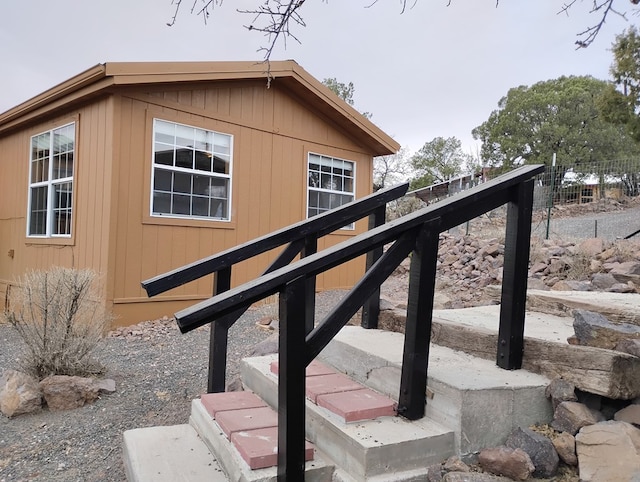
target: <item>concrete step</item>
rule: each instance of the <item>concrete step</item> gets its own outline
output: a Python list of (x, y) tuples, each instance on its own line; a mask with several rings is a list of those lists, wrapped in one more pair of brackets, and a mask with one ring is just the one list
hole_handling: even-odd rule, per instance
[[(424, 419), (413, 423), (396, 416), (386, 416), (372, 420), (363, 420), (356, 422), (347, 422), (344, 417), (312, 402), (307, 399), (306, 430), (307, 438), (335, 465), (338, 476), (341, 480), (358, 481), (404, 481), (423, 480), (428, 466), (441, 461), (454, 454), (454, 437), (453, 432), (430, 420)], [(277, 407), (277, 378), (270, 368), (278, 355), (268, 356), (244, 359), (241, 365), (243, 383), (271, 406)]]
[(225, 482), (229, 480), (216, 460), (194, 429), (189, 425), (184, 425), (152, 427), (125, 431), (123, 435), (123, 459), (127, 481), (132, 482), (175, 482), (179, 481), (192, 482)]
[[(455, 453), (461, 456), (473, 453), (483, 448), (502, 444), (514, 428), (539, 423), (548, 423), (552, 418), (552, 408), (544, 393), (549, 381), (546, 377), (523, 370), (508, 371), (498, 368), (494, 361), (485, 360), (447, 348), (431, 344), (429, 358), (426, 418), (438, 423), (455, 433)], [(404, 334), (378, 330), (366, 330), (356, 326), (345, 326), (320, 355), (321, 360), (359, 382), (397, 401), (399, 392), (404, 338)], [(269, 404), (273, 402), (261, 395)]]
[[(252, 470), (246, 460), (247, 454), (243, 454), (234, 447), (218, 424), (214, 420), (200, 398), (192, 401), (192, 409), (189, 422), (212, 453), (216, 454), (216, 457), (227, 476), (229, 481), (236, 482), (277, 482), (277, 467), (273, 466)], [(331, 482), (334, 472), (334, 466), (327, 461), (327, 457), (316, 448), (312, 451), (314, 459), (306, 462), (305, 467), (305, 480), (311, 482)], [(277, 431), (272, 427), (268, 429), (259, 429), (254, 432), (255, 438), (267, 443), (271, 448), (271, 456), (276, 455)], [(247, 432), (239, 431), (235, 434), (242, 439)], [(263, 430), (271, 430), (267, 433)], [(259, 448), (261, 451), (265, 446)]]

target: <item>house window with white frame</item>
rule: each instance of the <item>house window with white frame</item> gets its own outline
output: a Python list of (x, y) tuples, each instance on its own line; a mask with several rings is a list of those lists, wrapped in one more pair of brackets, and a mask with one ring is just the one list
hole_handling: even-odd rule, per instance
[(232, 148), (232, 136), (195, 127), (158, 119), (154, 119), (153, 136), (153, 154), (151, 215), (156, 216), (230, 221)]
[[(314, 216), (354, 200), (355, 194), (355, 166), (354, 162), (317, 154), (308, 153), (308, 217)], [(353, 225), (349, 225), (344, 229), (353, 229)]]
[(31, 137), (29, 196), (29, 202), (27, 226), (27, 235), (31, 237), (70, 237), (72, 226), (73, 181), (75, 156), (75, 123), (72, 123)]

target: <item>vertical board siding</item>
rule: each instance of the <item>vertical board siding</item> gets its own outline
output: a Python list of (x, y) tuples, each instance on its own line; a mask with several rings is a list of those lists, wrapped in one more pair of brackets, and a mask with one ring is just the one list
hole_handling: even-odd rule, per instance
[[(371, 191), (371, 154), (275, 83), (268, 90), (263, 80), (201, 84), (179, 88), (159, 87), (149, 92), (135, 91), (93, 101), (72, 112), (68, 112), (53, 121), (78, 117), (77, 157), (73, 225), (75, 243), (69, 246), (30, 245), (25, 237), (27, 205), (30, 135), (52, 128), (50, 122), (0, 138), (0, 159), (3, 175), (0, 180), (0, 292), (4, 292), (8, 283), (29, 269), (60, 265), (92, 268), (107, 276), (106, 298), (120, 317), (116, 324), (129, 324), (153, 317), (172, 314), (175, 310), (211, 295), (212, 277), (193, 282), (150, 300), (140, 285), (141, 281), (296, 222), (306, 217), (307, 193), (307, 153), (311, 151), (354, 161), (357, 167), (356, 197), (362, 197)], [(149, 217), (152, 159), (152, 121), (155, 117), (233, 135), (232, 218), (230, 223), (188, 223)], [(364, 260), (357, 260), (318, 277), (318, 289), (349, 287), (362, 275)], [(277, 249), (234, 267), (232, 282), (236, 285), (258, 276), (282, 249)], [(365, 229), (367, 222), (361, 222), (356, 230), (332, 235), (321, 241), (319, 248), (335, 244)], [(15, 249), (14, 259), (5, 256), (9, 249)]]
[[(106, 221), (109, 216), (109, 178), (110, 163), (107, 146), (111, 144), (111, 133), (109, 128), (112, 118), (112, 110), (109, 98), (100, 98), (89, 104), (41, 121), (22, 130), (13, 132), (0, 139), (0, 164), (3, 174), (0, 179), (0, 278), (5, 285), (17, 283), (18, 279), (29, 270), (43, 270), (53, 266), (91, 268), (104, 277), (107, 273), (108, 256), (106, 242), (108, 235)], [(29, 181), (30, 139), (32, 135), (63, 125), (74, 119), (76, 123), (76, 147), (74, 163), (72, 237), (61, 244), (50, 243), (45, 239), (26, 238)], [(10, 258), (7, 254), (10, 249), (14, 249), (14, 257)]]

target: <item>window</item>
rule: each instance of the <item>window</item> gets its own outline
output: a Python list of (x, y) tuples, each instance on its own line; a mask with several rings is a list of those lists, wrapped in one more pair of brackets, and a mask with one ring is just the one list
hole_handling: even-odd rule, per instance
[(70, 237), (72, 220), (73, 179), (75, 151), (75, 123), (66, 125), (31, 137), (29, 200), (27, 235), (34, 237)]
[(223, 220), (230, 221), (230, 208), (232, 136), (154, 118), (153, 141), (153, 159), (151, 213), (154, 216)]
[[(314, 216), (354, 200), (355, 188), (355, 162), (309, 153), (308, 160), (308, 217)], [(345, 229), (353, 229), (353, 225), (348, 225)]]

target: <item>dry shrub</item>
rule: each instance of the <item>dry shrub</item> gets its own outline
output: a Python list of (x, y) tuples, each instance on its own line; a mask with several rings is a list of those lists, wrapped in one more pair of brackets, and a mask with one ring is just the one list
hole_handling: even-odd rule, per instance
[(571, 264), (564, 273), (567, 280), (574, 280), (581, 281), (590, 279), (592, 274), (591, 265), (592, 257), (580, 252), (575, 254), (571, 258)]
[(33, 271), (26, 274), (20, 281), (20, 288), (17, 292), (13, 309), (6, 310), (4, 316), (15, 328), (25, 342), (26, 350), (22, 369), (41, 379), (50, 375), (87, 375), (101, 373), (102, 367), (89, 356), (98, 345), (113, 319), (112, 315), (105, 310), (101, 302), (95, 284), (97, 276), (95, 272), (87, 269), (81, 270), (58, 267), (54, 267), (46, 271)]

